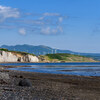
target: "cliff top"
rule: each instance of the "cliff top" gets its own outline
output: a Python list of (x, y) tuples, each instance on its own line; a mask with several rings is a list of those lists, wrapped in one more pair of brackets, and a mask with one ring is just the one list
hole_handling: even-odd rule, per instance
[(0, 51), (3, 51), (15, 53), (23, 55), (25, 55), (29, 54), (35, 56), (35, 55), (30, 53), (18, 51), (14, 51), (3, 48), (0, 48)]

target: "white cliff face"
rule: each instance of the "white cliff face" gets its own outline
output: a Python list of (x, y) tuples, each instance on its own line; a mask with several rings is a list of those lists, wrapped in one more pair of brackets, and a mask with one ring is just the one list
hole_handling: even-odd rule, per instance
[(0, 51), (0, 62), (17, 62), (18, 57), (15, 55), (14, 55), (10, 52)]
[(31, 55), (30, 54), (18, 56), (17, 54), (10, 52), (4, 51), (0, 51), (0, 62), (39, 62), (39, 61), (38, 57)]
[(39, 59), (35, 56), (31, 55), (27, 54), (29, 55), (23, 56), (22, 60), (23, 58), (23, 61), (28, 62), (39, 62)]

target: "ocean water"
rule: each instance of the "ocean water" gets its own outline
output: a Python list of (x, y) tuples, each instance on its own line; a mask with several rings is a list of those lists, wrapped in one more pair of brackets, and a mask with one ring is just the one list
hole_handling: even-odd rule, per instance
[(54, 74), (60, 74), (71, 75), (86, 76), (100, 76), (100, 62), (90, 62), (84, 63), (78, 62), (80, 63), (4, 63), (0, 64), (0, 65), (4, 65), (11, 66), (11, 65), (16, 66), (25, 66), (25, 67), (9, 68), (7, 69), (12, 70), (24, 71), (31, 72), (45, 73)]

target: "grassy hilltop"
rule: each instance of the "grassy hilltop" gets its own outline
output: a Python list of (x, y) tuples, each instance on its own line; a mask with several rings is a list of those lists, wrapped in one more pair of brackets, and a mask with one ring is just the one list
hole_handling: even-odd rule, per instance
[(40, 57), (41, 61), (48, 62), (95, 62), (97, 61), (93, 59), (88, 57), (77, 55), (70, 54), (64, 53), (59, 53), (55, 54), (46, 54), (45, 56), (41, 55)]

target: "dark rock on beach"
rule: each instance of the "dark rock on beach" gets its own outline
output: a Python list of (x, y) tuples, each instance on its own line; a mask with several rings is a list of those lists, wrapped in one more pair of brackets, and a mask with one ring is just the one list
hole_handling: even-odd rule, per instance
[(21, 86), (32, 87), (32, 85), (30, 81), (31, 80), (25, 79), (24, 79), (20, 81), (18, 85)]

